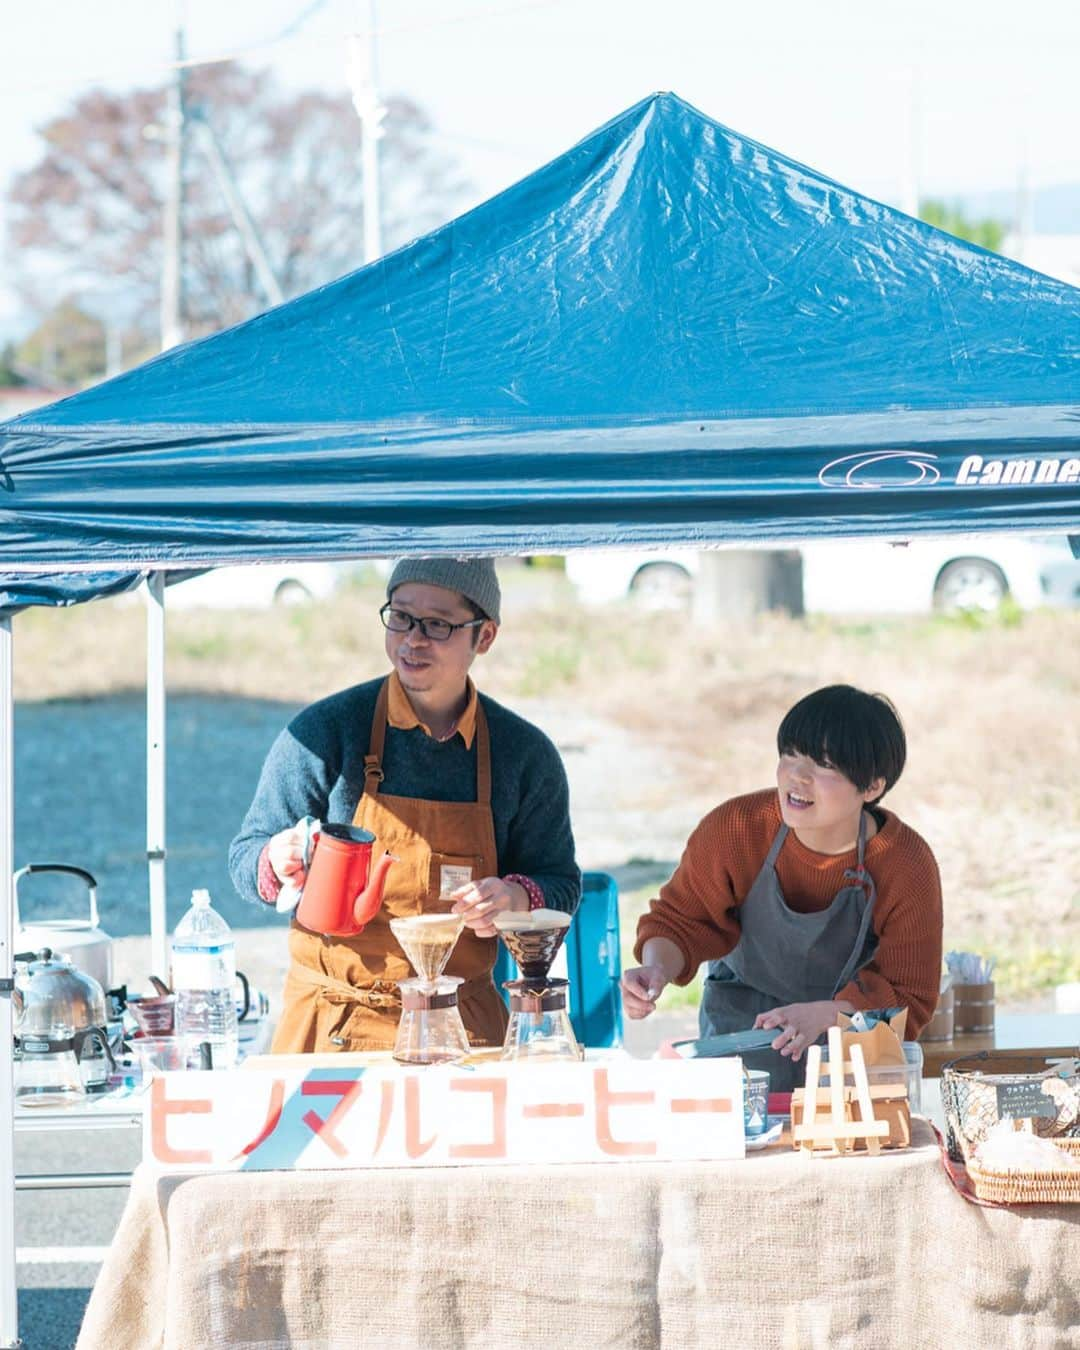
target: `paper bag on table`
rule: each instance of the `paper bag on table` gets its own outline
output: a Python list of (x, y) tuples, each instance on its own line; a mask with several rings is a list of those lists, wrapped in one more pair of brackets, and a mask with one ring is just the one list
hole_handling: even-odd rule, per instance
[(858, 1013), (853, 1017), (843, 1013), (838, 1014), (838, 1023), (842, 1032), (842, 1040), (845, 1059), (849, 1059), (852, 1046), (859, 1045), (862, 1049), (864, 1061), (868, 1068), (875, 1065), (892, 1065), (905, 1066), (906, 1062), (902, 1044), (906, 1026), (907, 1008), (885, 1010), (881, 1013), (866, 1014), (866, 1021), (874, 1020), (870, 1030), (862, 1031), (853, 1028), (853, 1020), (858, 1026)]

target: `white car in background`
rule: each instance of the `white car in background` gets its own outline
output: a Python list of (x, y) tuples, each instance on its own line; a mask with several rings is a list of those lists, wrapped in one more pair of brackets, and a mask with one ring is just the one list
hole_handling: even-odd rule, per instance
[[(801, 556), (804, 606), (811, 613), (891, 613), (970, 610), (993, 611), (1008, 595), (1025, 610), (1043, 605), (1080, 606), (1080, 560), (1074, 559), (1066, 537), (1003, 534), (992, 536), (936, 536), (899, 543), (877, 538), (813, 541), (796, 546), (778, 544), (771, 546), (785, 551), (796, 547)], [(605, 604), (628, 596), (648, 608), (669, 608), (689, 605), (699, 567), (699, 552), (685, 548), (665, 551), (591, 550), (566, 555), (566, 573), (585, 604)]]
[(198, 608), (221, 609), (269, 608), (276, 605), (298, 605), (330, 597), (354, 564), (321, 563), (285, 564), (268, 563), (222, 567), (166, 585), (166, 611)]

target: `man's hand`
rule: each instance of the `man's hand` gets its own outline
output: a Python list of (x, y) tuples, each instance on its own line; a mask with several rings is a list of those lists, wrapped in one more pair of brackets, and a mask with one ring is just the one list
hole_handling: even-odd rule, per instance
[(467, 883), (453, 891), (450, 897), (453, 901), (452, 912), (463, 916), (465, 924), (481, 937), (495, 937), (498, 931), (493, 921), (498, 913), (507, 911), (524, 912), (529, 911), (529, 897), (524, 888), (515, 882), (507, 882), (495, 875)]
[(268, 859), (273, 870), (279, 881), (289, 884), (299, 889), (305, 884), (307, 872), (304, 861), (304, 853), (306, 838), (306, 831), (302, 823), (271, 836), (268, 845)]
[(755, 1020), (754, 1027), (767, 1029), (780, 1028), (780, 1033), (772, 1043), (772, 1047), (782, 1055), (798, 1061), (806, 1049), (817, 1041), (822, 1034), (837, 1023), (840, 1008), (834, 1000), (798, 1003), (781, 1007), (759, 1015)]

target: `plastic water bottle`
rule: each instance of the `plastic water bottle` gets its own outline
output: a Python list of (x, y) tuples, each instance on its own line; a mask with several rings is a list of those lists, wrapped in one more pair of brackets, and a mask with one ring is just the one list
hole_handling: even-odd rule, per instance
[(237, 1061), (238, 1029), (234, 998), (235, 966), (235, 944), (228, 924), (212, 907), (209, 892), (203, 888), (192, 892), (191, 907), (176, 928), (172, 942), (172, 982), (176, 997), (175, 1012), (176, 1034), (184, 1040), (189, 1065), (197, 1066), (199, 1044), (209, 1041), (214, 1069), (233, 1067)]

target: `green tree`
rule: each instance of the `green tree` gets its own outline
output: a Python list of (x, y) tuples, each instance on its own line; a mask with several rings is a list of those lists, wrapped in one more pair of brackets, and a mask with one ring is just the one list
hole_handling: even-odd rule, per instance
[(18, 346), (14, 354), (17, 369), (33, 377), (46, 387), (79, 387), (100, 378), (104, 374), (106, 363), (106, 344), (104, 323), (78, 306), (74, 299), (68, 298), (55, 307)]
[(8, 388), (20, 386), (26, 383), (25, 379), (19, 374), (16, 368), (16, 356), (14, 343), (8, 341), (0, 350), (0, 388)]
[(919, 215), (922, 220), (944, 231), (994, 252), (1000, 252), (1008, 227), (1000, 221), (992, 218), (973, 220), (966, 216), (959, 204), (951, 204), (939, 199), (922, 199), (919, 208)]

